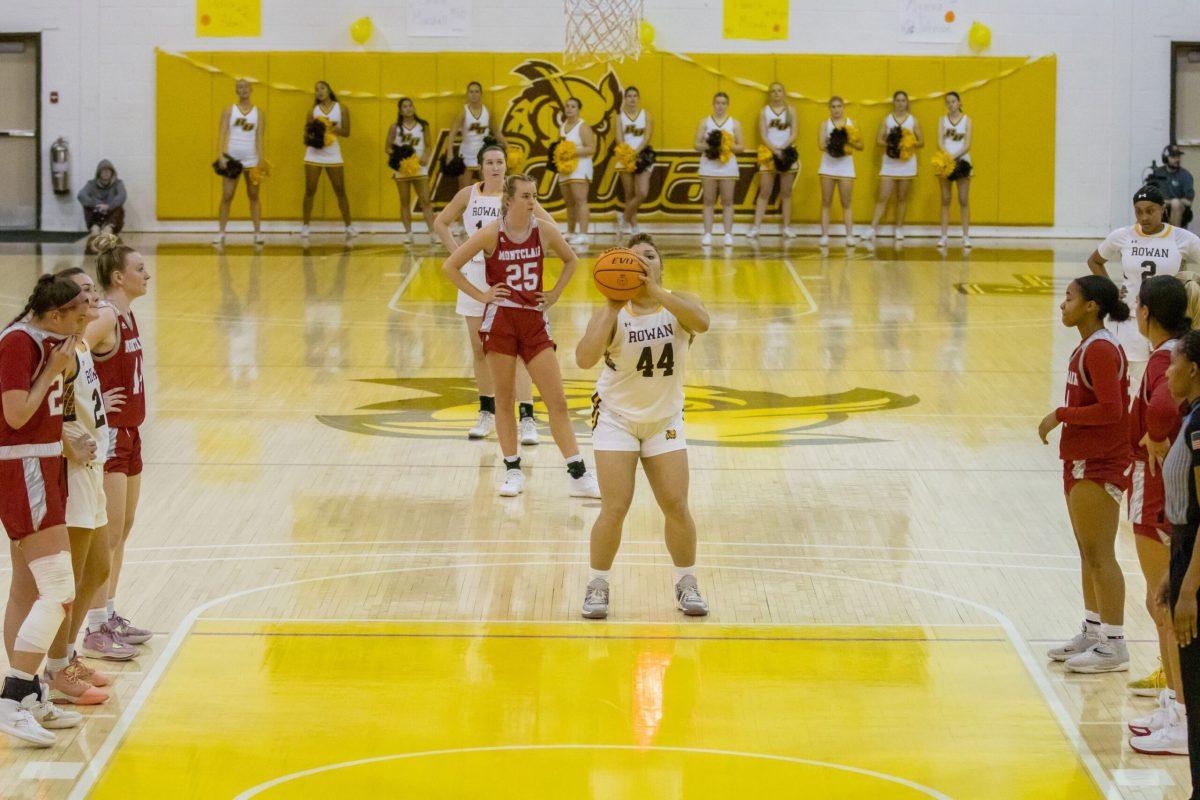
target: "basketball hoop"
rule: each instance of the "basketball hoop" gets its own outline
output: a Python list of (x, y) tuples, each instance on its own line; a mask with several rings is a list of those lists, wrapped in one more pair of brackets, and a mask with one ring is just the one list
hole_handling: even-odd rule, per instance
[(644, 14), (644, 0), (565, 0), (566, 27), (564, 49), (564, 62), (569, 65), (592, 60), (605, 59), (621, 61), (628, 57), (637, 58), (640, 54), (639, 26)]

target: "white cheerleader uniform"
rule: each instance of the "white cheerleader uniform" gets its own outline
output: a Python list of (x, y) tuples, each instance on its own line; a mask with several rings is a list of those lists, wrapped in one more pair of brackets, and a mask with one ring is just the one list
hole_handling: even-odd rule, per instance
[[(318, 148), (306, 147), (305, 163), (320, 166), (340, 166), (344, 164), (340, 147), (340, 137), (335, 135), (332, 143), (325, 147)], [(313, 113), (313, 118), (325, 120), (330, 123), (340, 126), (342, 121), (342, 110), (339, 103), (335, 102), (327, 115), (322, 111), (319, 105), (314, 106)]]
[(479, 168), (478, 154), (483, 145), (483, 141), (490, 131), (490, 113), (487, 107), (483, 105), (479, 117), (475, 116), (468, 105), (464, 105), (464, 117), (462, 139), (459, 152), (464, 164), (469, 168)]
[(1138, 225), (1121, 228), (1112, 232), (1097, 249), (1101, 257), (1108, 261), (1120, 259), (1124, 277), (1125, 300), (1131, 308), (1131, 319), (1115, 324), (1116, 336), (1130, 362), (1147, 362), (1150, 355), (1149, 341), (1138, 332), (1137, 315), (1137, 300), (1143, 280), (1153, 275), (1176, 275), (1185, 261), (1192, 265), (1200, 265), (1200, 237), (1186, 230), (1165, 223), (1163, 230), (1151, 236), (1142, 234)]
[(623, 142), (636, 152), (646, 143), (647, 118), (645, 109), (641, 109), (635, 118), (630, 119), (622, 109), (621, 113)]
[(86, 343), (81, 342), (76, 352), (78, 370), (70, 388), (71, 400), (64, 404), (64, 431), (73, 436), (87, 436), (95, 445), (95, 456), (88, 464), (66, 460), (68, 492), (65, 521), (67, 526), (91, 530), (103, 528), (107, 524), (106, 497), (104, 489), (104, 465), (109, 447), (109, 428), (103, 403), (103, 392), (91, 352)]
[(964, 114), (960, 118), (957, 124), (950, 122), (948, 115), (944, 115), (939, 122), (939, 140), (941, 147), (947, 154), (956, 159), (960, 157), (966, 162), (971, 163), (970, 154), (961, 155), (965, 146), (968, 126), (968, 117)]
[(603, 366), (593, 397), (593, 450), (637, 452), (642, 457), (651, 457), (686, 448), (683, 422), (685, 361), (692, 336), (669, 310), (661, 306), (654, 313), (638, 314), (627, 303), (618, 313), (613, 337), (606, 349)]
[[(471, 193), (462, 217), (462, 224), (467, 236), (472, 235), (486, 225), (500, 218), (501, 208), (501, 194), (487, 195), (480, 191), (481, 184), (475, 183), (470, 187)], [(485, 259), (483, 252), (477, 254), (462, 268), (462, 272), (471, 284), (482, 292), (487, 290)], [(456, 312), (461, 316), (480, 317), (484, 315), (485, 305), (459, 290), (457, 294)]]
[[(426, 145), (425, 128), (419, 123), (415, 123), (413, 128), (407, 128), (402, 122), (397, 124), (393, 145), (397, 147), (408, 145), (414, 148), (416, 158), (423, 163)], [(393, 171), (393, 178), (400, 180), (410, 180), (428, 175), (428, 164), (422, 163), (419, 172), (413, 176), (402, 175), (399, 171)]]
[(258, 165), (260, 156), (257, 147), (257, 133), (259, 121), (259, 110), (253, 106), (249, 113), (243, 114), (238, 105), (234, 104), (230, 112), (228, 138), (226, 155), (242, 163), (244, 168), (251, 168)]
[[(880, 177), (905, 178), (911, 178), (917, 175), (917, 158), (915, 154), (907, 159), (899, 159), (888, 156), (885, 148), (880, 173)], [(898, 125), (910, 131), (914, 131), (915, 120), (911, 113), (906, 118), (903, 123), (898, 123), (890, 112), (886, 119), (886, 128), (885, 135)]]
[[(568, 175), (560, 175), (559, 181), (563, 183), (577, 181), (590, 181), (593, 176), (593, 160), (591, 156), (578, 156), (576, 169)], [(586, 123), (580, 118), (575, 125), (568, 133), (565, 122), (560, 128), (560, 137), (575, 144), (577, 150), (582, 147), (581, 129)]]
[[(723, 163), (718, 159), (710, 159), (701, 154), (699, 171), (700, 177), (731, 178), (739, 177), (739, 171), (736, 154), (732, 154), (727, 162)], [(723, 124), (718, 125), (709, 114), (705, 121), (705, 138), (715, 130), (721, 130), (733, 136), (736, 123), (732, 117), (727, 117)]]
[[(792, 120), (788, 109), (786, 105), (782, 113), (776, 114), (769, 104), (764, 106), (762, 114), (766, 124), (767, 137), (766, 144), (773, 149), (781, 149), (786, 146), (790, 137)], [(775, 172), (774, 160), (764, 171)], [(798, 160), (789, 171), (799, 171), (799, 160)]]
[[(856, 177), (852, 148), (847, 144), (844, 157), (834, 157), (824, 150), (818, 173), (819, 175), (840, 178), (848, 178), (852, 179)], [(836, 126), (831, 119), (826, 119), (822, 124), (822, 137), (826, 142)], [(853, 126), (853, 121), (847, 117), (843, 119), (844, 126)]]

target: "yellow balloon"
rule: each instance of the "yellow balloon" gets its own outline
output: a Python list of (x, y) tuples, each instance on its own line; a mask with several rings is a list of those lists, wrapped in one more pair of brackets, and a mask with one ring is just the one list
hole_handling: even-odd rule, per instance
[(350, 33), (351, 37), (357, 44), (362, 45), (369, 39), (373, 31), (373, 23), (370, 17), (363, 17), (354, 21), (350, 27)]
[(989, 27), (982, 23), (976, 21), (971, 24), (968, 34), (968, 43), (972, 51), (978, 53), (990, 47), (991, 41), (991, 31)]
[(644, 48), (652, 48), (654, 44), (655, 32), (654, 26), (643, 18), (639, 25), (639, 39)]

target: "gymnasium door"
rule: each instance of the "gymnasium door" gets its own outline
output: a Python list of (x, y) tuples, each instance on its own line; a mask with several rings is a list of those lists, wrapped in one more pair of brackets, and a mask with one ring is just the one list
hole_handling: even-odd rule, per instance
[(0, 86), (4, 87), (3, 100), (0, 104), (0, 185), (5, 188), (0, 194), (0, 229), (35, 229), (38, 225), (38, 176), (39, 139), (38, 132), (38, 38), (34, 35), (0, 35)]

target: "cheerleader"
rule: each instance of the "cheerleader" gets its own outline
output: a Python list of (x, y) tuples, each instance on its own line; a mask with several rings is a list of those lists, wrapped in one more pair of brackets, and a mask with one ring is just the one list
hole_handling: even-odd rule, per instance
[(307, 122), (318, 120), (325, 124), (325, 146), (307, 145), (305, 160), (305, 193), (303, 203), (303, 222), (301, 236), (309, 236), (313, 200), (317, 190), (321, 173), (324, 170), (334, 191), (344, 224), (346, 238), (352, 238), (358, 233), (351, 220), (349, 205), (344, 182), (344, 163), (338, 139), (350, 135), (351, 128), (350, 111), (339, 103), (335, 94), (327, 82), (319, 80), (315, 85), (315, 103)]
[(869, 240), (874, 239), (878, 226), (894, 191), (896, 195), (896, 220), (894, 237), (897, 241), (904, 240), (903, 226), (907, 205), (907, 199), (912, 179), (917, 175), (917, 160), (915, 152), (906, 158), (901, 158), (898, 143), (889, 144), (888, 139), (902, 137), (902, 131), (908, 131), (914, 139), (914, 150), (923, 147), (923, 137), (920, 125), (910, 111), (908, 94), (902, 90), (893, 94), (893, 109), (880, 125), (877, 135), (877, 144), (885, 148), (880, 174), (879, 194), (870, 228), (865, 236)]
[(1123, 633), (1124, 579), (1114, 551), (1119, 515), (1119, 507), (1126, 488), (1129, 457), (1128, 369), (1125, 355), (1115, 336), (1103, 326), (1106, 316), (1118, 322), (1129, 319), (1129, 307), (1120, 299), (1117, 287), (1106, 277), (1090, 275), (1076, 279), (1067, 287), (1065, 300), (1060, 306), (1063, 325), (1076, 328), (1082, 340), (1069, 359), (1065, 405), (1049, 413), (1039, 424), (1038, 434), (1045, 445), (1049, 433), (1060, 424), (1064, 426), (1060, 441), (1066, 501), (1080, 556), (1085, 615), (1080, 634), (1046, 654), (1054, 661), (1065, 661), (1067, 670), (1086, 673), (1128, 670), (1129, 656)]
[(466, 96), (467, 102), (451, 126), (448, 141), (453, 143), (457, 137), (461, 136), (458, 154), (465, 166), (465, 170), (458, 178), (460, 190), (479, 180), (480, 170), (479, 153), (489, 135), (504, 147), (505, 140), (499, 127), (494, 126), (489, 108), (482, 103), (483, 92), (482, 85), (477, 81), (472, 81), (467, 85)]
[[(695, 135), (694, 146), (701, 155), (699, 169), (703, 190), (703, 219), (704, 231), (701, 242), (705, 246), (712, 245), (712, 231), (715, 203), (719, 189), (723, 213), (724, 245), (733, 245), (734, 194), (739, 173), (737, 155), (743, 151), (742, 132), (738, 121), (729, 116), (729, 97), (724, 91), (714, 94), (712, 113), (700, 122)], [(714, 157), (709, 157), (710, 145), (707, 138), (717, 130), (733, 139), (728, 151), (718, 153), (713, 150)]]
[(639, 459), (664, 516), (666, 545), (675, 566), (674, 597), (678, 608), (689, 616), (705, 616), (709, 609), (699, 590), (695, 573), (697, 541), (695, 524), (688, 507), (689, 467), (683, 425), (685, 364), (691, 341), (709, 328), (709, 315), (697, 295), (668, 291), (662, 286), (663, 264), (658, 249), (649, 234), (634, 235), (628, 245), (642, 260), (648, 274), (640, 294), (628, 302), (609, 301), (596, 309), (576, 350), (576, 363), (582, 369), (590, 369), (604, 359), (593, 400), (593, 447), (601, 490), (601, 510), (591, 530), (590, 571), (582, 611), (584, 618), (599, 619), (607, 617), (610, 597), (610, 571), (621, 540), (623, 522), (631, 504)]
[(941, 189), (941, 235), (937, 247), (947, 247), (951, 197), (952, 187), (957, 186), (962, 232), (962, 248), (971, 249), (969, 234), (969, 191), (971, 175), (971, 161), (969, 153), (972, 140), (972, 124), (970, 118), (963, 111), (959, 94), (953, 91), (946, 93), (945, 102), (947, 112), (939, 121), (939, 145), (944, 152), (965, 166), (956, 166), (951, 176), (938, 176)]
[(635, 165), (634, 169), (618, 172), (625, 203), (623, 213), (618, 219), (618, 233), (629, 232), (636, 234), (638, 230), (637, 218), (638, 210), (649, 194), (649, 185), (652, 169), (639, 164), (639, 158), (649, 145), (653, 129), (653, 122), (650, 113), (640, 106), (640, 93), (637, 87), (631, 86), (625, 89), (622, 108), (613, 114), (612, 127), (618, 139), (632, 150)]
[(72, 727), (82, 722), (82, 715), (53, 713), (39, 678), (44, 659), (74, 599), (74, 579), (65, 514), (67, 487), (62, 455), (63, 418), (66, 382), (73, 377), (80, 325), (86, 323), (87, 299), (74, 281), (43, 274), (23, 310), (0, 335), (0, 396), (3, 408), (0, 417), (0, 520), (9, 538), (12, 574), (3, 635), (9, 664), (0, 697), (0, 731), (43, 748), (53, 745), (56, 737), (48, 728)]
[[(263, 152), (263, 136), (264, 116), (262, 111), (251, 103), (252, 85), (247, 79), (238, 79), (235, 86), (238, 101), (222, 113), (218, 138), (219, 145), (218, 160), (220, 169), (225, 169), (229, 158), (239, 161), (245, 170), (258, 166)], [(223, 176), (222, 195), (219, 212), (219, 232), (213, 240), (213, 244), (223, 244), (231, 206), (239, 179)], [(259, 245), (265, 241), (260, 229), (261, 210), (258, 184), (250, 180), (250, 175), (243, 170), (247, 195), (254, 232), (254, 242)]]
[(594, 133), (581, 117), (582, 100), (572, 97), (565, 102), (563, 109), (563, 121), (559, 130), (560, 142), (567, 141), (574, 144), (577, 158), (575, 169), (568, 174), (559, 173), (559, 184), (567, 213), (568, 243), (576, 245), (586, 245), (591, 241), (588, 235), (589, 217), (588, 195), (593, 174), (593, 158), (596, 148), (596, 138)]
[[(1164, 222), (1164, 199), (1158, 187), (1147, 185), (1138, 190), (1132, 199), (1136, 224), (1114, 230), (1088, 258), (1088, 267), (1094, 275), (1107, 275), (1106, 262), (1121, 259), (1123, 276), (1122, 291), (1124, 297), (1137, 299), (1143, 279), (1155, 275), (1173, 275), (1181, 271), (1183, 263), (1200, 265), (1200, 239), (1195, 234)], [(1116, 324), (1117, 337), (1131, 363), (1135, 378), (1150, 357), (1149, 345), (1133, 321)]]
[[(506, 177), (500, 219), (474, 232), (443, 264), (443, 273), (463, 292), (486, 306), (480, 333), (496, 392), (496, 406), (505, 412), (496, 415), (496, 428), (506, 472), (498, 494), (509, 497), (522, 493), (525, 481), (517, 446), (517, 422), (511, 412), (514, 403), (515, 359), (523, 360), (548, 410), (551, 433), (565, 460), (573, 496), (596, 498), (600, 496), (595, 477), (588, 473), (572, 427), (546, 311), (557, 302), (576, 269), (577, 257), (554, 225), (536, 218), (536, 184), (529, 176), (519, 174)], [(461, 271), (477, 253), (484, 253), (487, 290), (477, 289)], [(545, 250), (552, 249), (564, 262), (554, 289), (543, 289)]]
[(432, 236), (434, 229), (434, 220), (428, 182), (428, 169), (432, 156), (433, 148), (429, 138), (429, 123), (417, 115), (413, 101), (409, 98), (401, 98), (398, 102), (398, 117), (390, 127), (386, 137), (388, 144), (386, 151), (390, 160), (400, 147), (411, 147), (419, 165), (415, 174), (408, 173), (403, 162), (397, 162), (399, 167), (392, 172), (398, 189), (401, 215), (406, 234), (412, 239), (412, 223), (411, 190), (415, 184), (418, 199), (428, 230)]
[(1130, 410), (1130, 440), (1133, 456), (1128, 494), (1128, 515), (1134, 529), (1136, 550), (1147, 588), (1146, 605), (1158, 625), (1160, 668), (1148, 677), (1128, 684), (1134, 694), (1159, 697), (1159, 708), (1151, 714), (1127, 723), (1134, 736), (1130, 741), (1131, 749), (1146, 754), (1187, 754), (1186, 713), (1179, 681), (1178, 650), (1168, 619), (1156, 617), (1154, 593), (1170, 569), (1170, 526), (1165, 517), (1163, 480), (1160, 466), (1182, 422), (1178, 403), (1171, 397), (1166, 374), (1176, 342), (1200, 319), (1200, 286), (1190, 273), (1180, 273), (1187, 283), (1173, 276), (1152, 276), (1140, 285), (1136, 318), (1141, 334), (1147, 338), (1153, 351)]
[[(758, 124), (760, 139), (771, 151), (772, 158), (768, 164), (759, 163), (759, 191), (753, 225), (747, 233), (747, 237), (757, 237), (778, 172), (777, 161), (784, 159), (784, 151), (790, 149), (794, 155), (794, 144), (797, 136), (796, 123), (797, 118), (794, 107), (787, 103), (784, 86), (777, 81), (770, 85), (768, 92), (769, 102), (763, 107)], [(792, 214), (791, 193), (800, 166), (798, 157), (785, 172), (779, 173), (779, 199), (782, 216), (781, 231), (783, 238), (793, 238), (797, 235), (790, 228)]]
[[(852, 137), (848, 133), (854, 130), (854, 121), (844, 116), (844, 99), (834, 95), (829, 102), (829, 118), (820, 124), (818, 134), (818, 143), (822, 156), (819, 172), (822, 196), (821, 201), (821, 234), (819, 246), (829, 245), (829, 228), (830, 208), (836, 186), (842, 206), (847, 247), (858, 243), (854, 235), (851, 203), (855, 169), (852, 150), (862, 151), (864, 145), (860, 136)], [(840, 132), (837, 137), (832, 136), (835, 130)], [(835, 144), (831, 148), (831, 138)]]
[[(473, 233), (499, 218), (507, 164), (506, 149), (498, 144), (488, 144), (479, 153), (482, 178), (481, 182), (460, 190), (437, 216), (433, 228), (451, 255), (461, 243), (455, 238), (451, 227), (455, 220), (461, 217), (464, 230)], [(496, 411), (494, 385), (486, 360), (479, 332), (486, 306), (459, 290), (455, 311), (465, 319), (468, 340), (472, 350), (474, 374), (479, 392), (479, 414), (476, 424), (468, 430), (468, 439), (486, 438), (495, 428)], [(521, 445), (536, 445), (540, 441), (534, 413), (532, 383), (524, 362), (517, 360), (515, 391), (519, 409), (518, 434)], [(482, 292), (488, 290), (483, 254), (479, 253), (462, 268), (469, 282)], [(535, 208), (536, 217), (552, 225), (554, 220), (538, 203)]]

